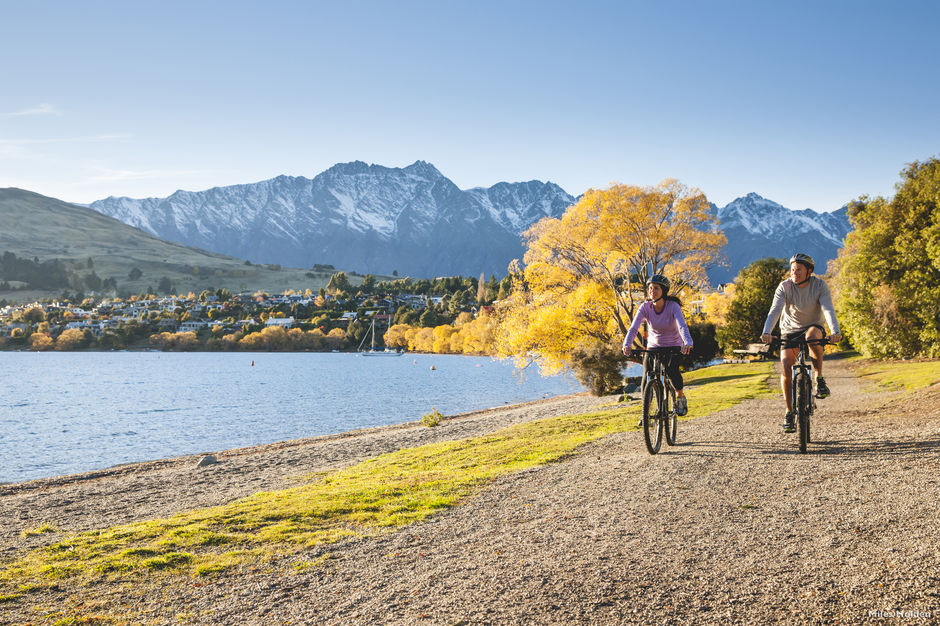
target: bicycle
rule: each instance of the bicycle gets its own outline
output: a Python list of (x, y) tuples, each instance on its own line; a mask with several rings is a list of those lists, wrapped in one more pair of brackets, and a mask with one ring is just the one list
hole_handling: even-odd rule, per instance
[(809, 345), (816, 344), (824, 346), (830, 343), (828, 338), (809, 339), (802, 336), (792, 340), (786, 341), (776, 336), (771, 342), (779, 344), (781, 349), (799, 348), (798, 356), (791, 369), (791, 406), (796, 415), (799, 434), (799, 448), (801, 453), (807, 453), (807, 444), (811, 442), (811, 417), (816, 407), (815, 397), (813, 392), (812, 373), (812, 362), (809, 356)]
[[(672, 349), (653, 349), (635, 348), (632, 352), (645, 354), (643, 364), (644, 368), (641, 385), (643, 400), (642, 422), (646, 447), (651, 456), (657, 454), (660, 449), (664, 433), (667, 444), (671, 446), (676, 445), (677, 433), (676, 391), (666, 374), (664, 357), (673, 353)], [(678, 353), (678, 347), (673, 352)]]

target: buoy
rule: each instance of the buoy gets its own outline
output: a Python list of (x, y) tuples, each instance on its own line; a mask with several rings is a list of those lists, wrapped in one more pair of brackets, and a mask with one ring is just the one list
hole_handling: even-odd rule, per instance
[(433, 365), (431, 365), (429, 369), (432, 370), (436, 370), (436, 367)]

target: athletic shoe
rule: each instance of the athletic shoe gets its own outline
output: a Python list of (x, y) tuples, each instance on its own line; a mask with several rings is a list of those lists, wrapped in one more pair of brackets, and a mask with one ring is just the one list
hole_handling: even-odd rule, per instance
[(785, 421), (783, 425), (783, 432), (788, 433), (792, 433), (796, 431), (795, 424), (795, 417), (793, 411), (788, 411), (785, 417)]
[(677, 398), (676, 403), (676, 412), (678, 416), (683, 416), (687, 414), (687, 399), (683, 396)]
[(817, 380), (816, 398), (821, 399), (828, 397), (831, 393), (823, 377), (819, 376)]

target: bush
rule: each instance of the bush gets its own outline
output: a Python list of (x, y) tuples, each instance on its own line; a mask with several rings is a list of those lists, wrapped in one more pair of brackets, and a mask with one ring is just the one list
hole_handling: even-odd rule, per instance
[(623, 354), (619, 345), (615, 348), (609, 345), (597, 343), (593, 345), (580, 347), (573, 350), (570, 356), (570, 363), (576, 377), (593, 395), (599, 396), (614, 393), (622, 387), (622, 371), (628, 360)]
[(430, 427), (434, 427), (440, 424), (444, 417), (436, 408), (432, 407), (432, 411), (422, 416), (421, 423), (425, 426)]
[(691, 323), (689, 328), (693, 341), (693, 347), (686, 360), (690, 361), (693, 365), (698, 364), (704, 364), (718, 357), (720, 352), (719, 344), (716, 335), (716, 324), (707, 322)]

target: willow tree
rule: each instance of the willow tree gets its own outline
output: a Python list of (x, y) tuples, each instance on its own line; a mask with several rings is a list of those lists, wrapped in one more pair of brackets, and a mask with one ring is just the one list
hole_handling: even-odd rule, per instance
[(524, 269), (518, 263), (510, 268), (513, 279), (513, 291), (498, 307), (497, 351), (504, 356), (516, 356), (518, 364), (536, 361), (546, 373), (570, 368), (587, 387), (599, 394), (619, 386), (624, 359), (619, 348), (638, 305), (643, 301), (643, 286), (653, 274), (667, 274), (674, 286), (671, 293), (679, 293), (686, 287), (699, 288), (707, 284), (706, 269), (715, 263), (719, 251), (726, 241), (703, 193), (669, 179), (654, 187), (616, 185), (604, 190), (589, 190), (578, 203), (570, 207), (560, 219), (543, 219), (525, 233), (527, 249), (524, 258)]

